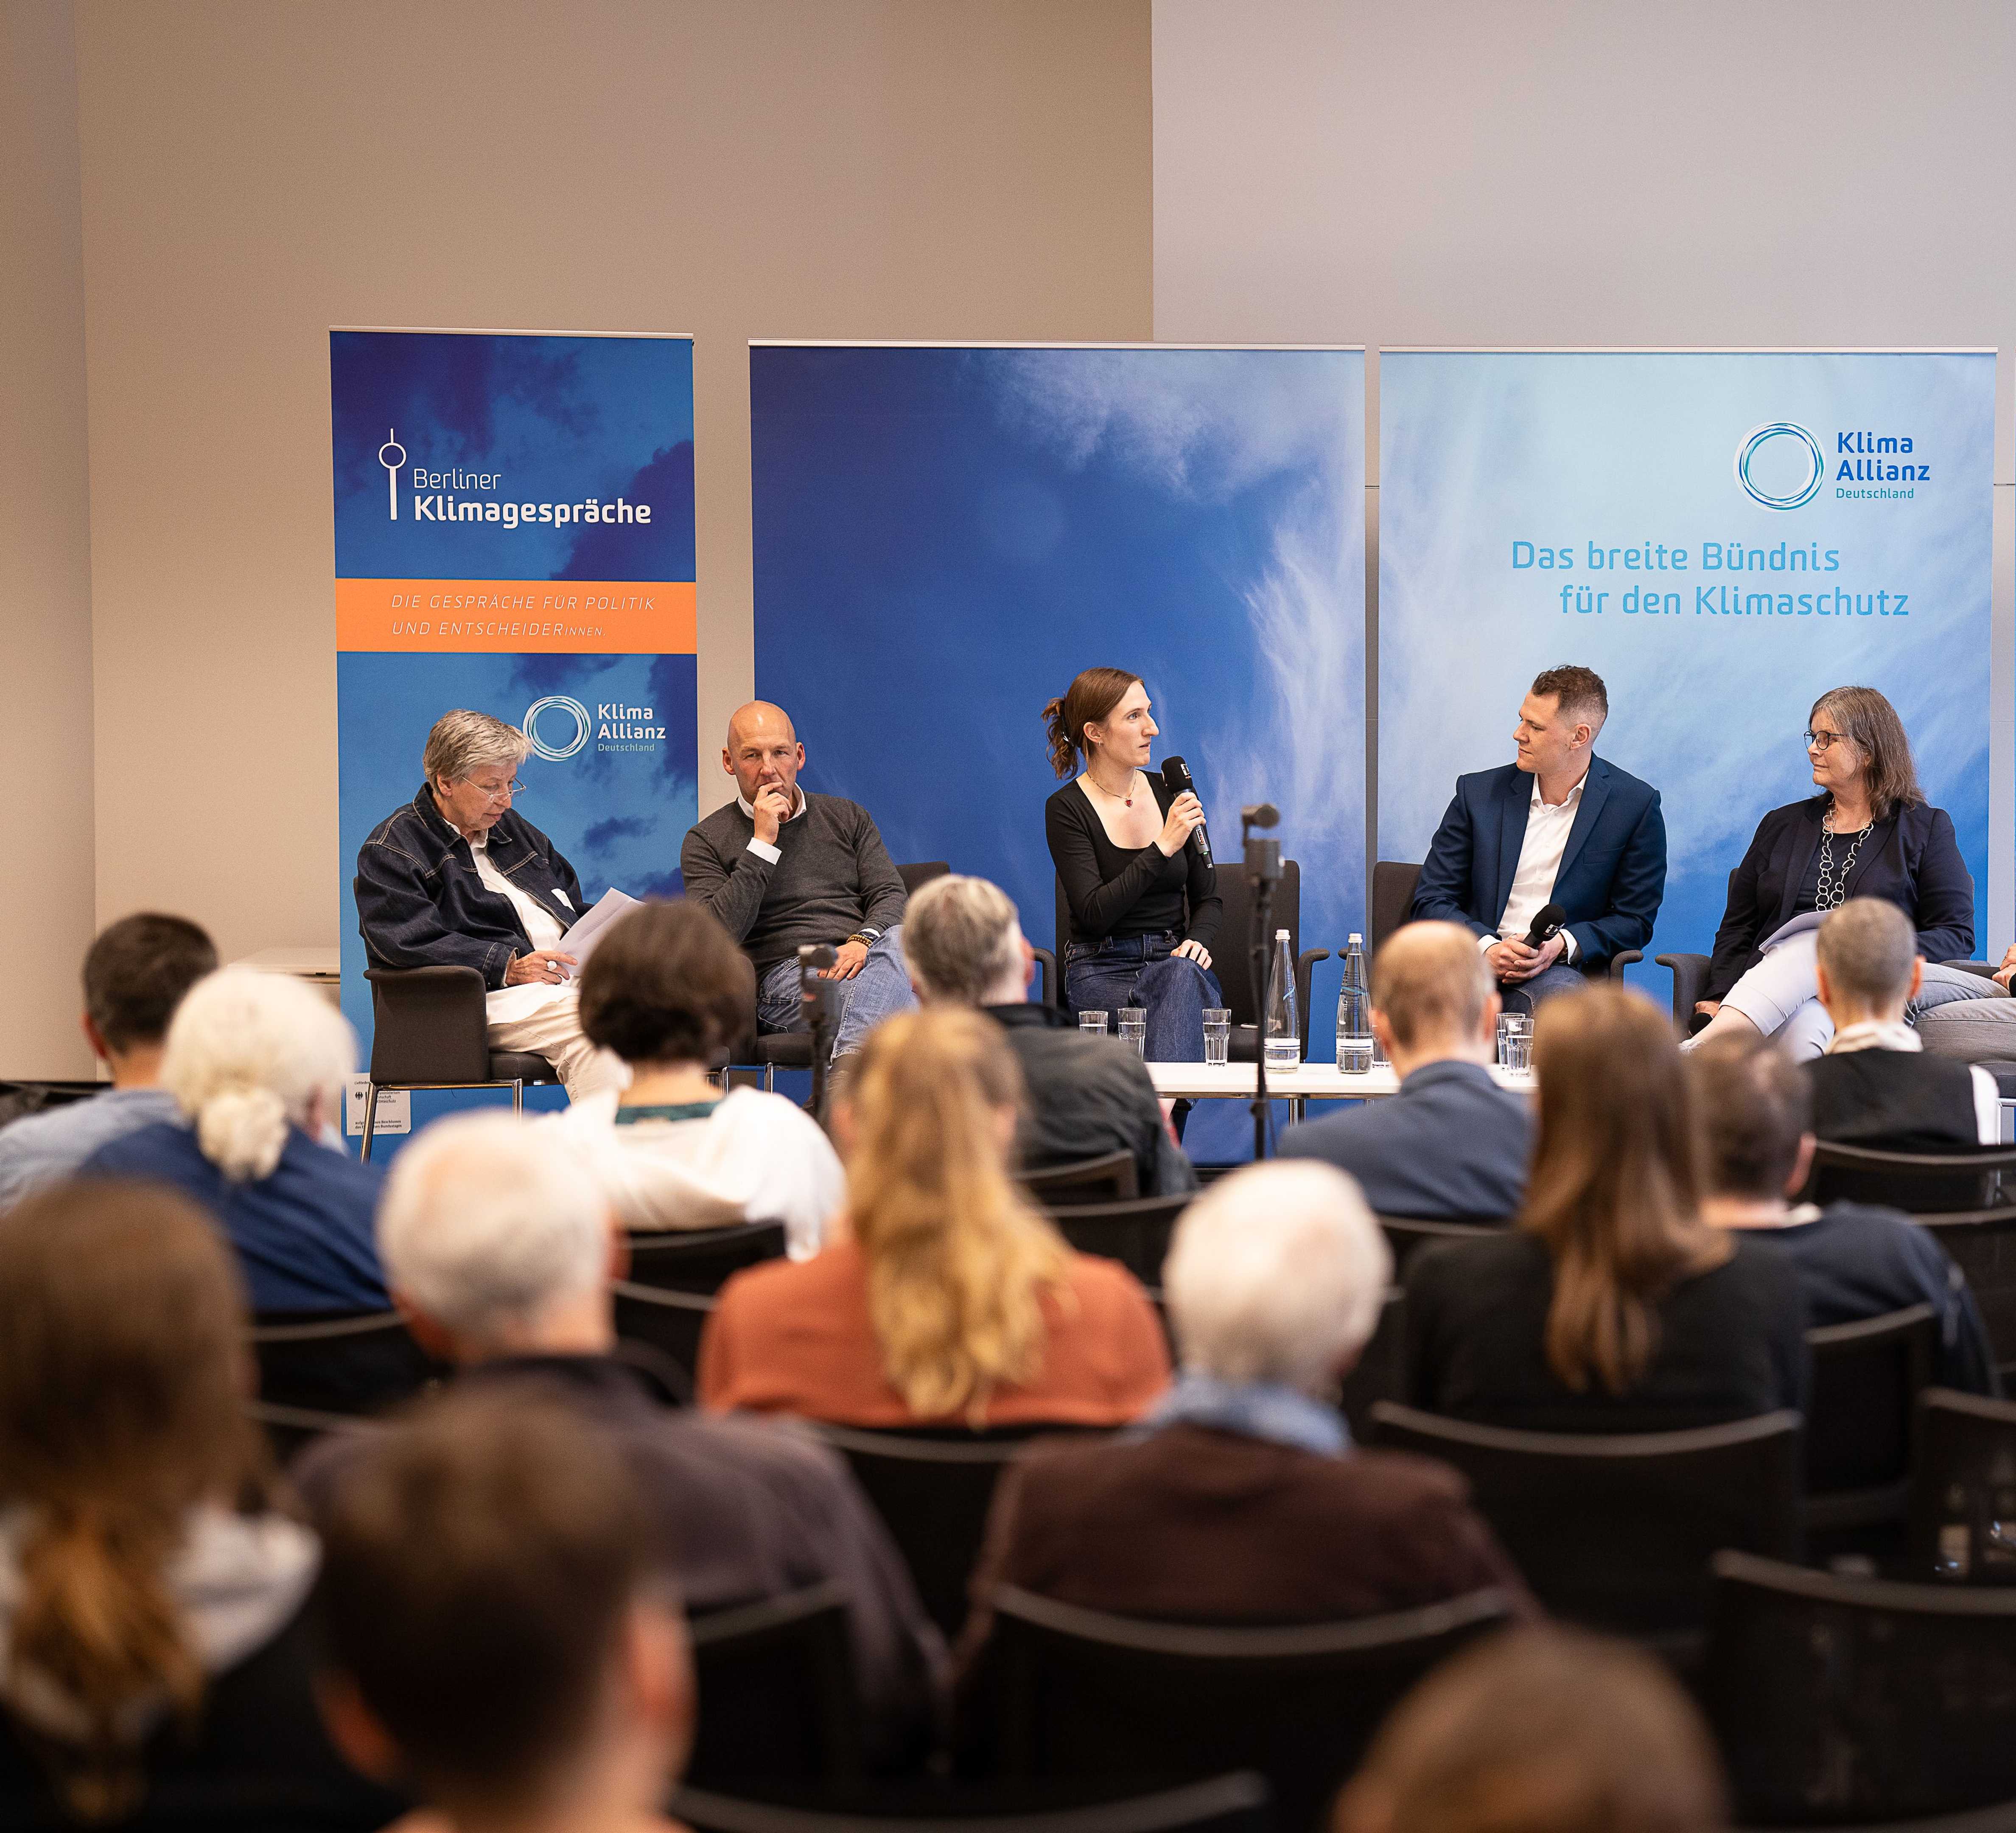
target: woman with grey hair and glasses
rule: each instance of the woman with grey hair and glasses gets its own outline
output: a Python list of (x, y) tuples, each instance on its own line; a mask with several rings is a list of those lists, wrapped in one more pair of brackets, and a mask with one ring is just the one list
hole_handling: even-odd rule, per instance
[(617, 1059), (589, 1043), (580, 1026), (574, 957), (563, 940), (585, 909), (578, 876), (550, 840), (517, 812), (517, 769), (531, 748), (524, 732), (485, 713), (464, 709), (447, 712), (432, 727), (422, 755), (425, 781), (412, 800), (378, 824), (359, 850), (355, 888), (361, 930), (372, 966), (401, 970), (447, 964), (473, 967), (484, 979), (488, 1044), (494, 1050), (532, 1052), (547, 1059), (574, 1100), (628, 1079)]

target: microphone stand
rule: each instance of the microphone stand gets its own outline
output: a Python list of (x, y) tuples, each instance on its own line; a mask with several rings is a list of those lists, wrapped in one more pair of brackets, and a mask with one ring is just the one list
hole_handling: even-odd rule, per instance
[(830, 945), (804, 945), (797, 949), (801, 1010), (812, 1038), (812, 1093), (808, 1110), (823, 1129), (827, 1125), (825, 1111), (827, 1077), (835, 1020), (834, 1007), (840, 985), (838, 981), (823, 978), (820, 971), (835, 965), (837, 951)]
[(1255, 1162), (1265, 1158), (1270, 1113), (1266, 1080), (1267, 1004), (1266, 985), (1272, 935), (1271, 909), (1273, 886), (1281, 877), (1280, 843), (1276, 840), (1255, 838), (1253, 828), (1272, 828), (1279, 822), (1278, 812), (1273, 805), (1262, 804), (1241, 808), (1244, 877), (1251, 894), (1254, 917), (1248, 963), (1258, 1021), (1255, 1096), (1251, 1109), (1255, 1129)]

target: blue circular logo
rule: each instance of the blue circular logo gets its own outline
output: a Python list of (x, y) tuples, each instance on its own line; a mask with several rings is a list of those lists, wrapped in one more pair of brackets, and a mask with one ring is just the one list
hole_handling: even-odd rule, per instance
[[(1795, 423), (1781, 421), (1764, 424), (1751, 430), (1740, 444), (1735, 457), (1735, 477), (1743, 489), (1759, 505), (1774, 510), (1789, 510), (1802, 506), (1816, 494), (1826, 476), (1826, 461), (1816, 440), (1808, 430)], [(1790, 461), (1791, 474), (1782, 478), (1775, 475)], [(1768, 488), (1766, 481), (1781, 488)], [(1790, 447), (1777, 442), (1791, 441)]]
[[(524, 715), (522, 728), (535, 754), (546, 761), (561, 762), (575, 754), (585, 747), (592, 726), (586, 707), (570, 697), (556, 695), (542, 697), (532, 704)], [(570, 739), (558, 744), (540, 731), (542, 715), (571, 718), (574, 728)]]

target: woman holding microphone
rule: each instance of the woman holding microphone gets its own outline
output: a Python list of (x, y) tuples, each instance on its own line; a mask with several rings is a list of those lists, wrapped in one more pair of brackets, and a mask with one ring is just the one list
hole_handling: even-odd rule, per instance
[(1146, 1057), (1153, 1061), (1203, 1061), (1202, 1010), (1223, 1004), (1210, 952), (1222, 915), (1212, 870), (1190, 841), (1205, 817), (1194, 794), (1175, 794), (1147, 768), (1157, 729), (1140, 676), (1121, 669), (1096, 667), (1081, 672), (1064, 696), (1044, 708), (1052, 765), (1060, 777), (1071, 777), (1081, 758), (1084, 769), (1046, 802), (1046, 840), (1070, 913), (1070, 936), (1060, 938), (1065, 1000), (1075, 1010), (1147, 1009)]

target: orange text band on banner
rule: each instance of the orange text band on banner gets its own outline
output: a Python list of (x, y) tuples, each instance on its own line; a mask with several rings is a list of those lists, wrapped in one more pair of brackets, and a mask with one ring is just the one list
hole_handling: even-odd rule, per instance
[(695, 653), (697, 644), (697, 587), (693, 582), (338, 578), (335, 584), (338, 650), (346, 651), (384, 651), (675, 654)]

